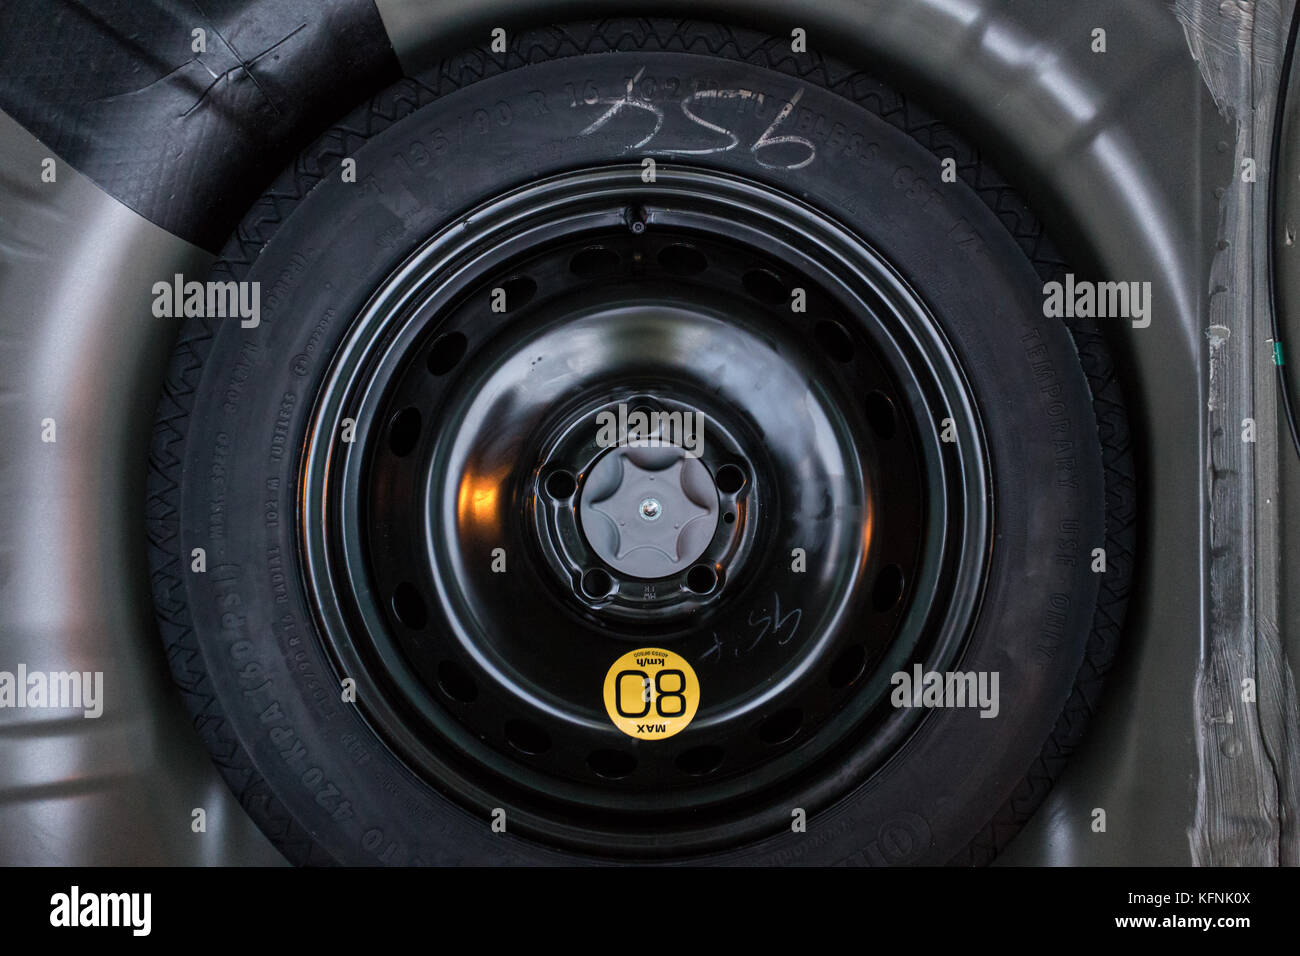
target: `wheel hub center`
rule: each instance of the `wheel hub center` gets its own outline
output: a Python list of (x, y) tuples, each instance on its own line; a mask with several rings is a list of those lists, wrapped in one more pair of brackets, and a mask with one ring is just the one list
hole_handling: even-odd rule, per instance
[(708, 469), (680, 446), (636, 447), (629, 445), (611, 449), (595, 463), (585, 483), (578, 508), (581, 525), (589, 544), (606, 563), (627, 576), (645, 579), (665, 578), (681, 571), (704, 553), (717, 529), (719, 514), (718, 490)]

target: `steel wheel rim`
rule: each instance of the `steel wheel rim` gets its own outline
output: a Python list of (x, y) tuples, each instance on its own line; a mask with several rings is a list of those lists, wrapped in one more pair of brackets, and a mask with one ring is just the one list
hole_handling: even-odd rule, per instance
[[(420, 682), (401, 649), (395, 646), (367, 565), (362, 498), (346, 491), (364, 486), (369, 439), (381, 426), (363, 414), (382, 405), (396, 370), (426, 330), (420, 311), (449, 296), (449, 277), (480, 276), (486, 256), (500, 263), (534, 248), (561, 223), (569, 235), (629, 228), (629, 210), (647, 232), (681, 229), (708, 232), (724, 224), (733, 241), (768, 242), (797, 273), (834, 287), (836, 296), (877, 321), (871, 335), (886, 337), (905, 368), (897, 384), (909, 407), (927, 411), (927, 422), (917, 422), (919, 449), (931, 491), (926, 545), (898, 630), (903, 635), (873, 667), (871, 697), (877, 700), (888, 674), (918, 660), (928, 669), (942, 669), (957, 659), (978, 607), (987, 555), (991, 499), (979, 418), (951, 347), (919, 298), (880, 255), (827, 216), (766, 186), (725, 174), (689, 168), (663, 168), (654, 184), (641, 183), (639, 168), (615, 166), (566, 174), (513, 191), (488, 203), (426, 243), (375, 293), (342, 344), (317, 398), (302, 459), (301, 530), (307, 591), (340, 675), (358, 680), (358, 704), (376, 731), (417, 773), (473, 810), (507, 806), (514, 830), (544, 841), (602, 855), (683, 855), (760, 838), (788, 824), (790, 806), (816, 811), (864, 780), (912, 733), (920, 717), (907, 711), (857, 710), (834, 719), (835, 737), (766, 780), (761, 800), (738, 800), (752, 789), (752, 779), (737, 777), (711, 795), (702, 820), (679, 824), (654, 810), (663, 804), (661, 792), (639, 800), (636, 791), (617, 790), (602, 804), (573, 788), (520, 786), (510, 763), (467, 762), (450, 751), (475, 749), (472, 740), (448, 722), (432, 724), (450, 731), (444, 741), (429, 741), (427, 702), (391, 698), (393, 674), (406, 686)], [(347, 416), (358, 421), (357, 442), (341, 446), (333, 438)], [(944, 444), (936, 438), (942, 418), (952, 418), (956, 441)], [(457, 600), (445, 581), (435, 581), (439, 605)], [(819, 262), (800, 250), (815, 249)]]

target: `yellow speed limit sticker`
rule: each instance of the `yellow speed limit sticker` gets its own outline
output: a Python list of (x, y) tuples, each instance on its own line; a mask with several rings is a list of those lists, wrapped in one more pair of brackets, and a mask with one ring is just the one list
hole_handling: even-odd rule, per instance
[(690, 664), (678, 654), (658, 648), (646, 648), (623, 654), (608, 670), (604, 683), (603, 696), (607, 713), (616, 727), (627, 735), (640, 740), (661, 740), (677, 734), (689, 725), (697, 711), (700, 697), (699, 682)]

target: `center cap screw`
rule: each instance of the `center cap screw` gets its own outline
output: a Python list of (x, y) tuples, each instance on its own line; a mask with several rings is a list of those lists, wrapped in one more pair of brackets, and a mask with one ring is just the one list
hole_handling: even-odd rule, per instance
[(651, 521), (657, 520), (662, 515), (662, 507), (660, 502), (653, 498), (646, 498), (641, 503), (639, 507), (639, 512), (644, 520)]

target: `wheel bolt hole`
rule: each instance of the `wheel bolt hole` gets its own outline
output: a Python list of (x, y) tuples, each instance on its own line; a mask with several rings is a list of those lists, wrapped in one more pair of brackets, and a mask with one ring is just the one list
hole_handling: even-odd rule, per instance
[(891, 439), (897, 432), (897, 419), (893, 402), (883, 393), (879, 391), (873, 391), (867, 395), (865, 402), (865, 411), (868, 423), (878, 437), (884, 440)]
[(637, 761), (632, 755), (622, 751), (604, 749), (593, 751), (587, 758), (588, 765), (593, 772), (602, 777), (609, 779), (619, 779), (629, 775), (636, 769)]
[(823, 350), (833, 359), (839, 363), (846, 364), (852, 361), (854, 354), (854, 349), (852, 341), (847, 331), (840, 323), (829, 320), (823, 320), (817, 324), (814, 330), (814, 337)]
[(745, 273), (742, 279), (742, 285), (750, 296), (762, 302), (774, 305), (785, 304), (790, 296), (790, 290), (786, 283), (774, 273), (765, 269), (754, 269)]
[(704, 254), (693, 246), (681, 243), (665, 246), (660, 252), (658, 258), (659, 263), (665, 271), (679, 275), (696, 275), (708, 269), (708, 261)]
[(638, 404), (633, 409), (629, 418), (640, 415), (644, 417), (644, 425), (639, 424), (629, 427), (627, 438), (630, 443), (647, 440), (651, 438), (658, 420), (658, 411), (654, 406), (647, 404)]
[(698, 594), (707, 594), (714, 590), (717, 584), (717, 575), (715, 570), (711, 565), (701, 564), (691, 568), (686, 575), (686, 585), (688, 589)]
[(427, 622), (427, 613), (425, 604), (417, 588), (408, 582), (402, 582), (397, 585), (393, 592), (391, 602), (394, 613), (400, 622), (409, 628), (416, 630), (423, 629)]
[(612, 576), (604, 570), (599, 568), (593, 568), (586, 571), (581, 577), (581, 586), (585, 595), (592, 599), (600, 599), (605, 597), (613, 590), (614, 582)]
[(439, 336), (432, 344), (427, 360), (427, 367), (430, 373), (436, 376), (444, 375), (450, 372), (460, 361), (464, 357), (467, 347), (467, 338), (460, 332), (451, 332)]
[(500, 286), (505, 295), (505, 309), (509, 312), (513, 312), (526, 305), (533, 297), (537, 290), (537, 283), (529, 276), (521, 275), (510, 278)]
[(676, 758), (675, 763), (679, 770), (691, 776), (703, 776), (714, 772), (721, 764), (724, 754), (723, 750), (719, 747), (711, 745), (702, 745), (683, 752)]
[(730, 512), (724, 513), (723, 519), (725, 523), (730, 524), (734, 523), (736, 519), (735, 513)]
[(602, 246), (592, 246), (577, 252), (570, 261), (570, 271), (581, 278), (593, 278), (609, 274), (617, 269), (620, 261), (618, 254), (612, 250)]
[(763, 742), (772, 745), (780, 744), (791, 740), (799, 731), (802, 725), (803, 715), (802, 710), (795, 708), (790, 708), (776, 713), (766, 719), (759, 728), (759, 737)]
[(543, 754), (551, 748), (551, 739), (547, 733), (539, 727), (528, 721), (517, 719), (512, 719), (505, 724), (505, 735), (509, 744), (522, 753), (532, 756)]
[(437, 670), (437, 678), (439, 686), (447, 697), (462, 703), (471, 703), (477, 699), (477, 686), (472, 676), (461, 666), (453, 661), (448, 660), (440, 663)]
[(719, 491), (728, 495), (738, 493), (746, 482), (746, 476), (744, 470), (735, 464), (727, 464), (718, 469), (715, 479), (715, 483)]
[(890, 564), (881, 569), (876, 578), (872, 593), (872, 601), (874, 609), (881, 613), (888, 612), (897, 605), (902, 596), (904, 588), (904, 577), (901, 568), (895, 564)]
[(413, 407), (408, 407), (395, 414), (390, 423), (388, 433), (389, 448), (396, 457), (404, 457), (410, 454), (418, 444), (422, 425), (422, 420), (419, 410)]
[(571, 498), (576, 490), (576, 480), (568, 471), (558, 470), (549, 475), (545, 483), (546, 492), (552, 498), (558, 501), (565, 501)]
[(844, 649), (834, 660), (828, 674), (828, 680), (833, 688), (840, 689), (847, 687), (856, 681), (863, 673), (866, 663), (866, 651), (863, 645), (857, 644)]

